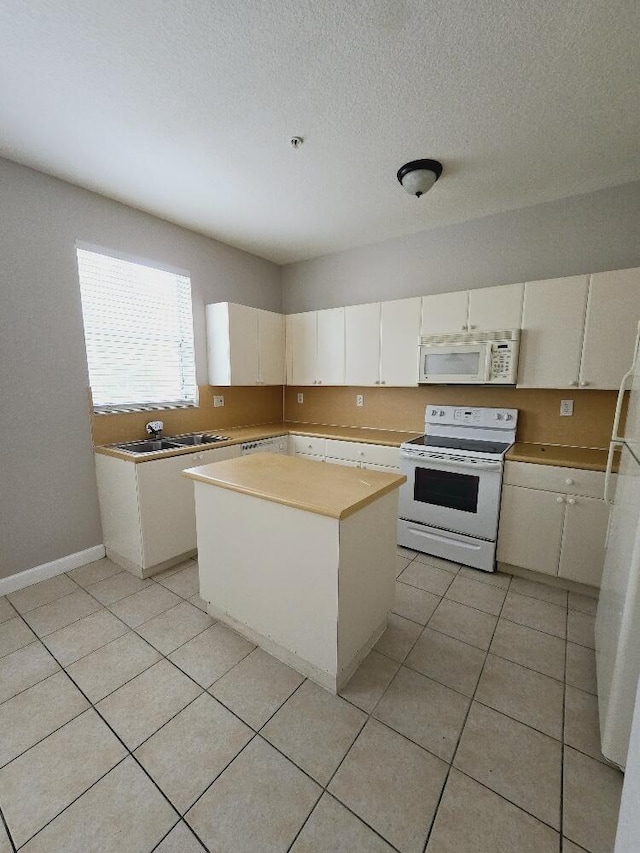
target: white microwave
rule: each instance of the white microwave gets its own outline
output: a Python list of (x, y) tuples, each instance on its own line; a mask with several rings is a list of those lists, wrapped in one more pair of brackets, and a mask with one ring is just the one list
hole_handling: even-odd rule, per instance
[(422, 337), (419, 353), (419, 384), (490, 384), (515, 385), (517, 377), (519, 342), (519, 329), (493, 332), (428, 336)]

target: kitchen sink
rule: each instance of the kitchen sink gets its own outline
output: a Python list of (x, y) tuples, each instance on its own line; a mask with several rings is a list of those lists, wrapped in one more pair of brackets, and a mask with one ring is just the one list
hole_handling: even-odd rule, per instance
[(218, 435), (210, 435), (200, 433), (195, 434), (176, 436), (155, 440), (146, 440), (115, 444), (112, 447), (131, 454), (144, 454), (169, 450), (181, 449), (190, 446), (198, 446), (212, 444), (224, 441), (229, 441), (229, 437)]
[(171, 441), (180, 446), (189, 446), (209, 444), (230, 440), (228, 436), (200, 434), (190, 434), (192, 435), (177, 436), (170, 438)]
[(183, 446), (175, 441), (167, 439), (161, 439), (157, 440), (147, 440), (130, 442), (111, 445), (114, 447), (123, 451), (134, 454), (141, 454), (179, 448)]

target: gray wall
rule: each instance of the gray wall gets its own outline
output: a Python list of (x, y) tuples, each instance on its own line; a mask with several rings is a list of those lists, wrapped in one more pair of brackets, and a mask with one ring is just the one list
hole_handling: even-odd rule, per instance
[[(285, 266), (283, 270), (283, 304), (286, 313), (412, 296), (631, 267), (640, 266), (640, 185), (640, 181), (587, 194), (475, 220)], [(429, 195), (416, 203), (429, 204)]]
[(204, 307), (207, 302), (230, 300), (272, 310), (281, 310), (280, 268), (274, 264), (6, 160), (0, 162), (0, 578), (102, 543), (93, 461), (87, 391), (88, 379), (74, 241), (79, 240), (184, 269), (191, 272), (198, 377), (200, 384), (207, 384)]

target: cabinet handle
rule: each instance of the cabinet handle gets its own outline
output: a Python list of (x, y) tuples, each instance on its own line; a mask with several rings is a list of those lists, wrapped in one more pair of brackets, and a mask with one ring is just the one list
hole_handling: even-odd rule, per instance
[(322, 380), (318, 380), (317, 383), (318, 384), (322, 384)]
[(364, 456), (364, 451), (359, 451), (359, 455), (362, 456)]
[(556, 499), (557, 503), (559, 504), (564, 503), (564, 499), (565, 500), (562, 496), (558, 496)]
[(472, 324), (468, 326), (469, 330), (473, 330), (477, 328), (477, 326), (473, 324)]
[(466, 325), (462, 325), (461, 327), (461, 331), (467, 331), (467, 327)]
[(569, 498), (568, 497), (567, 502), (569, 505), (575, 505), (576, 503), (576, 499), (574, 498)]
[(576, 387), (578, 386), (578, 382), (576, 381), (572, 381), (567, 384), (571, 387)]
[(380, 384), (380, 381), (379, 380), (375, 380), (375, 384), (378, 385)]
[(582, 381), (579, 383), (580, 387), (585, 387), (589, 386), (590, 383), (587, 381)]
[(386, 385), (386, 381), (384, 380), (382, 380), (380, 384), (384, 385), (385, 383)]
[(575, 480), (568, 478), (566, 479), (565, 480), (565, 484), (568, 485), (573, 485)]

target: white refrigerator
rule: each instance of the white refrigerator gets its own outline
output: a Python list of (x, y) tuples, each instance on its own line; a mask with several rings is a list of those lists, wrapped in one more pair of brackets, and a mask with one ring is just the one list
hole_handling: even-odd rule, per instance
[[(607, 467), (605, 498), (612, 506), (607, 537), (604, 568), (596, 621), (596, 660), (602, 754), (623, 770), (626, 765), (636, 692), (640, 673), (640, 351), (640, 322), (633, 363), (624, 378), (619, 392)], [(616, 452), (620, 453), (619, 471), (614, 495), (612, 488), (612, 462)], [(629, 390), (629, 403), (623, 435), (619, 434), (624, 395)]]

